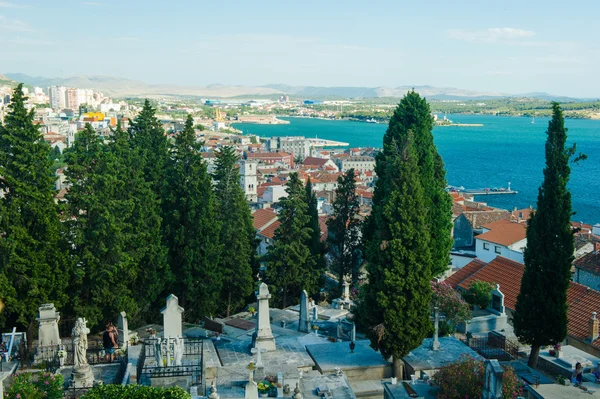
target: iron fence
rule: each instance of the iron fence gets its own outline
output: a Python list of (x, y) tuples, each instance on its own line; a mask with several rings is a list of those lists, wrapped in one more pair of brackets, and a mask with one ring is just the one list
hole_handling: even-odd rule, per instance
[(491, 335), (484, 337), (470, 337), (460, 340), (481, 355), (487, 359), (495, 359), (502, 361), (518, 360), (518, 354), (519, 350), (518, 345), (496, 335)]

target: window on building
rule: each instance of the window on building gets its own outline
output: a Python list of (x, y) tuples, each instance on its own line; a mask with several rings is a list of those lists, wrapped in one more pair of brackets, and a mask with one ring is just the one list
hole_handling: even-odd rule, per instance
[(489, 252), (489, 244), (487, 243), (483, 243), (483, 248), (484, 250), (488, 250)]
[(501, 247), (499, 246), (495, 246), (495, 253), (500, 254), (501, 252)]

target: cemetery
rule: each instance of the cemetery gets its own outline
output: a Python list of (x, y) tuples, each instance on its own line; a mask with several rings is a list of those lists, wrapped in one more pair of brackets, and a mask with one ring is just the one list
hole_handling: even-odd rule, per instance
[[(353, 304), (348, 295), (348, 283), (344, 284), (342, 295), (329, 306), (313, 302), (305, 291), (301, 292), (300, 304), (283, 309), (271, 309), (269, 303), (271, 296), (268, 285), (259, 281), (256, 292), (256, 312), (243, 312), (224, 319), (205, 319), (202, 325), (183, 323), (184, 310), (175, 295), (169, 295), (161, 312), (164, 323), (130, 330), (126, 312), (117, 315), (118, 349), (114, 362), (106, 362), (102, 341), (93, 341), (85, 318), (77, 318), (68, 336), (60, 333), (60, 312), (51, 304), (42, 304), (39, 309), (38, 334), (32, 368), (62, 374), (66, 388), (64, 398), (77, 398), (98, 384), (138, 385), (156, 387), (182, 387), (194, 397), (255, 399), (264, 396), (287, 398), (377, 398), (396, 399), (413, 397), (436, 398), (441, 388), (434, 384), (440, 371), (462, 359), (468, 358), (482, 365), (485, 375), (482, 398), (501, 398), (503, 368), (510, 368), (519, 379), (530, 385), (523, 398), (562, 397), (560, 392), (580, 393), (572, 387), (556, 388), (557, 384), (547, 376), (560, 375), (569, 378), (576, 362), (583, 364), (587, 387), (594, 390), (597, 386), (591, 372), (598, 365), (598, 359), (567, 344), (558, 351), (544, 350), (540, 353), (539, 371), (530, 370), (521, 360), (523, 348), (513, 345), (504, 333), (511, 333), (510, 328), (498, 329), (505, 317), (503, 295), (498, 286), (493, 292), (489, 313), (501, 319), (499, 323), (480, 323), (476, 329), (473, 321), (468, 328), (478, 332), (466, 335), (439, 337), (439, 323), (446, 318), (436, 306), (431, 313), (435, 333), (403, 358), (403, 372), (399, 377), (393, 374), (392, 363), (371, 348), (369, 340), (357, 332), (350, 313)], [(4, 362), (0, 378), (9, 387), (16, 364)], [(14, 331), (3, 335), (3, 341), (13, 341), (11, 345), (16, 348), (23, 344), (24, 334)]]

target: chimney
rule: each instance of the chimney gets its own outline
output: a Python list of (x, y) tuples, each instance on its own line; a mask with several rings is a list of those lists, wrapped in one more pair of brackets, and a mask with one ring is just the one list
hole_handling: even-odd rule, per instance
[(597, 314), (596, 312), (592, 312), (592, 316), (590, 320), (589, 321), (589, 332), (588, 337), (590, 341), (591, 342), (595, 341), (598, 338), (599, 334), (599, 321), (597, 318)]

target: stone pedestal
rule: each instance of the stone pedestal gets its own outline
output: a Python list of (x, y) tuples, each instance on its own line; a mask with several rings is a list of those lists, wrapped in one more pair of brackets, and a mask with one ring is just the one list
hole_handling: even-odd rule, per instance
[(126, 349), (129, 344), (129, 336), (128, 321), (126, 312), (122, 311), (118, 317), (118, 344), (121, 349)]
[(272, 333), (270, 322), (269, 300), (271, 297), (266, 283), (260, 283), (256, 295), (258, 302), (258, 309), (257, 326), (256, 331), (253, 337), (253, 347), (257, 349), (261, 348), (270, 351), (276, 350), (275, 340)]
[(298, 331), (308, 333), (310, 329), (309, 314), (309, 307), (308, 294), (304, 289), (301, 293), (300, 306), (300, 311)]
[(44, 304), (39, 307), (39, 314), (36, 320), (39, 322), (38, 339), (38, 345), (34, 359), (34, 363), (38, 363), (44, 360), (52, 359), (58, 351), (61, 344), (61, 340), (59, 334), (58, 323), (60, 319), (60, 313), (56, 311), (56, 309), (53, 303), (47, 303), (49, 304)]
[(73, 382), (72, 383), (75, 388), (92, 387), (94, 383), (94, 378), (93, 373), (90, 366), (87, 364), (76, 368), (73, 368), (71, 377)]
[(163, 315), (163, 330), (164, 328), (163, 336), (166, 338), (171, 338), (182, 337), (182, 314), (185, 310), (180, 306), (178, 304), (178, 298), (172, 294), (167, 297), (166, 306), (160, 311)]

